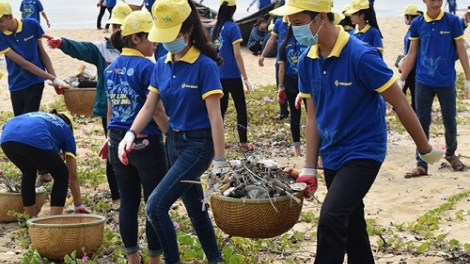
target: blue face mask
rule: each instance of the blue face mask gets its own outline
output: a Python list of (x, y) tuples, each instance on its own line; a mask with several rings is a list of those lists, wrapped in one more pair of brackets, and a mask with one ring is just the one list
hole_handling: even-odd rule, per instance
[(183, 37), (180, 37), (171, 42), (166, 43), (162, 43), (163, 47), (168, 51), (173, 54), (176, 54), (182, 51), (186, 48), (187, 44), (185, 42)]
[(308, 24), (303, 25), (299, 26), (292, 26), (293, 33), (296, 40), (301, 44), (307, 46), (312, 46), (317, 44), (318, 42), (318, 35), (322, 26), (322, 24), (315, 35), (312, 35), (310, 28), (310, 24), (314, 22), (316, 18), (315, 18)]

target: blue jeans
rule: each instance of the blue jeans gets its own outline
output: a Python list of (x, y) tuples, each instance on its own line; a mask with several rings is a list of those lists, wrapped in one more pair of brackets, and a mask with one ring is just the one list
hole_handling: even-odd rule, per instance
[(202, 186), (198, 184), (181, 183), (181, 180), (190, 180), (195, 181), (199, 180), (201, 175), (207, 170), (211, 163), (214, 155), (212, 137), (210, 129), (189, 131), (181, 132), (170, 129), (167, 134), (166, 146), (170, 164), (170, 169), (157, 187), (148, 199), (146, 212), (149, 220), (157, 233), (163, 248), (164, 254), (164, 259), (166, 264), (175, 264), (180, 263), (179, 251), (177, 242), (177, 238), (169, 212), (171, 206), (177, 199), (181, 197), (193, 226), (195, 230), (209, 263), (217, 263), (222, 261), (222, 257), (216, 241), (214, 229), (210, 218), (207, 211), (202, 211), (202, 205), (203, 193)]
[[(146, 147), (137, 150), (135, 149), (127, 155), (129, 162), (127, 166), (123, 165), (118, 157), (118, 146), (126, 131), (122, 130), (111, 130), (110, 135), (110, 139), (111, 145), (109, 149), (109, 159), (113, 167), (115, 172), (121, 200), (120, 204), (119, 219), (119, 224), (120, 232), (125, 248), (127, 254), (131, 254), (139, 251), (138, 240), (138, 218), (139, 208), (141, 201), (141, 189), (143, 186), (144, 201), (147, 201), (152, 192), (162, 179), (167, 171), (168, 167), (162, 136), (151, 135), (145, 138), (149, 143)], [(148, 245), (148, 254), (151, 258), (162, 254), (162, 248), (157, 235), (147, 218), (146, 225), (146, 234)], [(139, 138), (135, 140), (136, 144), (141, 143), (144, 139)]]
[[(456, 95), (455, 86), (449, 87), (433, 87), (418, 83), (416, 83), (415, 94), (416, 113), (419, 120), (428, 139), (429, 139), (429, 128), (431, 124), (431, 117), (433, 100), (436, 95), (439, 101), (442, 115), (443, 123), (445, 130), (446, 151), (445, 155), (450, 156), (454, 155), (457, 148), (457, 133), (456, 110)], [(427, 163), (419, 158), (418, 152), (416, 152), (417, 165), (427, 169)]]

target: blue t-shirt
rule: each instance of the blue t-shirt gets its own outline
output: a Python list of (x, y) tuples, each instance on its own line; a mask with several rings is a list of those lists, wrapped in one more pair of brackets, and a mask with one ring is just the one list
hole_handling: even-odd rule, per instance
[(220, 51), (220, 55), (224, 60), (223, 64), (220, 67), (220, 78), (223, 79), (237, 78), (241, 78), (241, 73), (236, 62), (234, 53), (233, 44), (242, 42), (241, 32), (237, 24), (231, 21), (226, 21), (222, 26), (218, 36), (214, 44)]
[(288, 30), (288, 24), (284, 22), (282, 18), (278, 18), (275, 23), (271, 34), (277, 36), (277, 42), (279, 48), (287, 34)]
[(155, 0), (144, 0), (144, 4), (148, 11), (151, 12), (151, 8)]
[[(121, 55), (110, 65), (105, 69), (106, 95), (112, 107), (112, 116), (107, 129), (129, 130), (139, 111), (145, 103), (151, 78), (155, 64), (138, 51), (134, 49), (124, 48)], [(152, 119), (149, 124), (142, 130), (142, 133), (152, 135), (156, 134), (161, 135), (161, 132), (155, 122)]]
[[(4, 54), (10, 50), (14, 51), (26, 60), (32, 63), (41, 69), (45, 69), (38, 51), (38, 42), (42, 37), (44, 31), (36, 20), (30, 19), (24, 19), (20, 20), (17, 20), (18, 24), (17, 32), (4, 31), (0, 32), (0, 54)], [(21, 91), (33, 85), (44, 82), (45, 79), (34, 74), (23, 68), (6, 56), (9, 90), (12, 92)]]
[(299, 74), (299, 88), (302, 97), (307, 98), (311, 97), (316, 105), (316, 120), (318, 133), (321, 139), (320, 152), (324, 167), (328, 169), (337, 170), (348, 161), (355, 159), (371, 159), (382, 163), (385, 159), (387, 144), (387, 130), (385, 120), (385, 103), (380, 93), (389, 88), (395, 81), (393, 73), (380, 57), (376, 49), (351, 36), (340, 27), (340, 31), (334, 47), (328, 58), (324, 59), (319, 56), (317, 45), (311, 47), (302, 54), (298, 62)]
[(106, 7), (109, 8), (113, 8), (116, 4), (116, 0), (106, 0)]
[(410, 29), (410, 40), (415, 40), (419, 39), (419, 51), (417, 55), (416, 72), (416, 82), (434, 87), (454, 87), (456, 79), (455, 62), (455, 58), (457, 58), (457, 53), (455, 41), (463, 38), (463, 30), (461, 22), (457, 16), (447, 13), (441, 10), (441, 12), (435, 20), (429, 18), (426, 13), (422, 16), (415, 18), (412, 22)]
[(454, 11), (455, 13), (457, 5), (456, 0), (448, 0), (449, 9), (449, 13), (450, 12)]
[(380, 33), (377, 28), (373, 27), (371, 27), (368, 23), (362, 30), (354, 29), (350, 32), (350, 34), (361, 40), (366, 43), (380, 51), (380, 56), (382, 57), (381, 51), (382, 53), (384, 48)]
[(223, 96), (222, 86), (219, 77), (219, 69), (214, 61), (202, 53), (193, 46), (188, 51), (179, 61), (173, 61), (170, 53), (165, 57), (161, 57), (156, 64), (151, 80), (149, 90), (158, 94), (163, 102), (166, 113), (169, 117), (169, 126), (174, 129), (181, 131), (187, 131), (201, 129), (206, 129), (211, 127), (206, 105), (204, 100), (210, 95), (217, 94), (221, 97)]
[(404, 55), (406, 55), (408, 53), (411, 42), (411, 40), (409, 39), (411, 32), (411, 31), (409, 28), (405, 35), (404, 40)]
[(285, 59), (280, 57), (278, 52), (278, 58), (279, 63), (285, 63), (285, 75), (291, 77), (298, 79), (298, 60), (300, 56), (308, 47), (299, 43), (295, 38), (294, 36), (293, 36), (289, 38), (289, 39), (286, 46), (285, 55), (286, 55)]
[(17, 116), (11, 119), (4, 125), (0, 143), (9, 142), (19, 142), (43, 150), (53, 150), (58, 153), (61, 151), (67, 155), (74, 157), (76, 156), (76, 145), (72, 130), (67, 125), (61, 118), (56, 115), (42, 112), (31, 112)]
[(20, 12), (22, 12), (24, 16), (24, 18), (29, 18), (34, 19), (40, 23), (40, 14), (44, 9), (40, 1), (38, 0), (23, 0), (20, 5)]

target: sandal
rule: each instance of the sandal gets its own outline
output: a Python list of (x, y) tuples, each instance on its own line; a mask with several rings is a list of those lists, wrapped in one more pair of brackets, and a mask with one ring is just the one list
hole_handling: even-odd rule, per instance
[(241, 143), (240, 147), (240, 151), (244, 153), (251, 152), (253, 152), (255, 150), (255, 146), (251, 143)]
[(406, 173), (404, 177), (407, 178), (414, 178), (428, 175), (427, 170), (426, 168), (419, 166), (418, 166), (411, 171)]
[(455, 172), (456, 171), (463, 171), (465, 168), (465, 166), (456, 155), (451, 155), (453, 156), (446, 156), (445, 158), (451, 165)]

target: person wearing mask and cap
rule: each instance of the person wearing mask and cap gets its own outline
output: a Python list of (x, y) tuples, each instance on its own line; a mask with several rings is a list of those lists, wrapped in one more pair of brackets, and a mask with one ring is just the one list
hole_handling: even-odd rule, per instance
[(332, 0), (288, 0), (285, 6), (273, 10), (271, 14), (288, 16), (295, 38), (302, 44), (310, 46), (300, 57), (298, 62), (300, 98), (305, 98), (307, 102), (305, 165), (296, 181), (306, 183), (305, 195), (310, 198), (317, 189), (317, 158), (321, 154), (324, 170), (324, 177), (328, 191), (322, 205), (319, 218), (317, 234), (317, 246), (315, 264), (343, 264), (345, 253), (348, 253), (348, 263), (359, 263), (364, 264), (375, 263), (370, 245), (364, 213), (364, 198), (378, 174), (386, 155), (387, 141), (387, 129), (385, 119), (385, 100), (393, 106), (400, 120), (416, 144), (421, 156), (431, 163), (438, 161), (444, 155), (441, 150), (430, 145), (416, 116), (396, 82), (392, 72), (381, 58), (376, 50), (358, 39), (349, 35), (341, 26), (334, 25), (334, 16), (331, 10)]
[(352, 23), (356, 25), (356, 28), (349, 33), (366, 43), (379, 50), (381, 57), (384, 49), (384, 46), (382, 40), (382, 35), (378, 25), (374, 8), (368, 0), (353, 0), (351, 4), (351, 8), (345, 12), (345, 16), (350, 16)]
[[(464, 86), (467, 98), (470, 98), (470, 66), (463, 39), (463, 29), (459, 18), (442, 10), (442, 1), (423, 0), (427, 8), (423, 15), (414, 19), (410, 28), (410, 44), (407, 57), (404, 63), (399, 84), (403, 88), (408, 76), (416, 63), (416, 84), (415, 93), (416, 113), (427, 136), (429, 137), (429, 129), (432, 121), (431, 116), (434, 99), (437, 95), (442, 115), (442, 119), (445, 131), (446, 152), (445, 157), (455, 171), (465, 171), (465, 165), (455, 153), (457, 149), (457, 131), (456, 92), (455, 85), (457, 77), (455, 69), (456, 57), (460, 60), (465, 75)], [(406, 178), (426, 176), (428, 172), (428, 164), (416, 153), (417, 167), (405, 174)]]
[(8, 74), (8, 87), (14, 115), (17, 116), (29, 112), (38, 111), (39, 109), (44, 87), (44, 80), (51, 80), (58, 95), (61, 91), (59, 87), (70, 88), (70, 86), (56, 76), (52, 63), (42, 44), (42, 38), (44, 31), (36, 20), (26, 18), (20, 20), (13, 17), (10, 3), (0, 0), (0, 54), (5, 54)]
[[(112, 34), (111, 38), (114, 46), (122, 50), (122, 54), (105, 70), (106, 90), (108, 102), (109, 158), (114, 168), (121, 198), (121, 207), (119, 211), (119, 227), (127, 255), (127, 260), (129, 264), (141, 263), (138, 243), (139, 227), (138, 223), (142, 189), (145, 203), (167, 171), (167, 161), (161, 128), (166, 132), (168, 124), (161, 102), (155, 119), (158, 125), (152, 120), (141, 132), (136, 140), (138, 147), (128, 155), (127, 164), (121, 163), (118, 157), (118, 145), (128, 130), (145, 101), (147, 95), (151, 77), (155, 64), (146, 57), (151, 57), (155, 51), (156, 45), (148, 40), (148, 35), (153, 23), (152, 15), (146, 11), (134, 11), (125, 18), (120, 29)], [(147, 219), (145, 230), (148, 243), (148, 252), (150, 259), (150, 264), (156, 264), (163, 263), (161, 259), (162, 249), (156, 233), (149, 221)]]
[(136, 140), (151, 119), (161, 101), (169, 118), (167, 131), (163, 131), (166, 135), (166, 148), (170, 167), (147, 201), (146, 214), (157, 234), (163, 249), (165, 264), (181, 263), (176, 232), (169, 214), (170, 207), (178, 199), (182, 199), (209, 264), (219, 263), (223, 261), (211, 220), (207, 211), (203, 210), (202, 203), (204, 196), (201, 184), (189, 184), (181, 181), (197, 181), (213, 162), (213, 175), (219, 174), (226, 168), (224, 130), (223, 121), (220, 108), (220, 100), (223, 95), (222, 86), (220, 82), (218, 65), (222, 64), (223, 59), (218, 56), (218, 51), (213, 45), (207, 35), (199, 17), (197, 9), (192, 0), (157, 0), (152, 8), (154, 24), (148, 38), (151, 42), (162, 43), (169, 52), (166, 57), (161, 57), (157, 62), (151, 78), (147, 100), (119, 145), (119, 158), (123, 161), (130, 155)]
[[(107, 134), (107, 103), (105, 87), (104, 69), (110, 64), (120, 55), (121, 51), (115, 48), (112, 44), (110, 39), (108, 38), (96, 42), (78, 41), (63, 37), (60, 38), (47, 35), (43, 35), (47, 40), (49, 46), (54, 49), (58, 48), (66, 54), (72, 57), (86, 62), (95, 65), (97, 69), (97, 83), (95, 100), (92, 115), (101, 119), (105, 137)], [(102, 159), (107, 159), (106, 166), (106, 176), (110, 188), (113, 205), (113, 210), (118, 210), (120, 206), (120, 196), (113, 168), (106, 155), (101, 155)], [(133, 12), (128, 4), (121, 2), (113, 8), (111, 18), (109, 22), (112, 26), (112, 31), (115, 32), (119, 29), (125, 18)]]
[[(88, 213), (82, 202), (80, 188), (77, 176), (76, 151), (76, 145), (73, 130), (72, 117), (67, 113), (59, 113), (54, 110), (50, 113), (36, 112), (32, 112), (17, 116), (11, 119), (4, 125), (0, 141), (1, 146), (8, 159), (16, 165), (22, 171), (21, 194), (25, 211), (30, 217), (36, 217), (38, 213), (35, 204), (35, 190), (36, 172), (39, 168), (47, 170), (51, 175), (54, 180), (51, 193), (51, 215), (62, 214), (66, 199), (68, 182), (74, 199), (74, 209), (75, 213)], [(65, 156), (65, 165), (60, 153), (61, 151)]]

